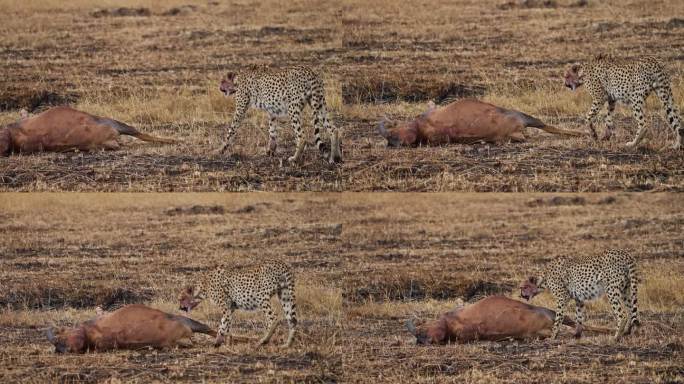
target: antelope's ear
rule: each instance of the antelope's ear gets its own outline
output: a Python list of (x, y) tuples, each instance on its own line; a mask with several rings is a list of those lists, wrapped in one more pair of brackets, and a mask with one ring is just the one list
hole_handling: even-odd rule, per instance
[(532, 283), (530, 284), (535, 284), (535, 286), (538, 282), (538, 280), (536, 276), (531, 276), (528, 278), (528, 282)]
[(226, 79), (231, 80), (229, 81), (233, 81), (236, 75), (234, 72), (228, 72), (226, 75)]
[(417, 332), (415, 325), (412, 320), (411, 321), (410, 319), (405, 322), (405, 326), (409, 332), (415, 336)]
[(379, 123), (378, 124), (377, 131), (382, 137), (387, 138), (389, 134), (387, 130), (387, 125), (391, 125), (391, 122), (385, 115)]
[(56, 341), (55, 332), (53, 327), (49, 327), (46, 332), (46, 335), (49, 341), (54, 344)]

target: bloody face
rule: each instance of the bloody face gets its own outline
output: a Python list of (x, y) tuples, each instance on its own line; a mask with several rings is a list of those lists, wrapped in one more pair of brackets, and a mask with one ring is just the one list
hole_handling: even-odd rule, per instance
[(201, 298), (195, 296), (194, 287), (186, 287), (181, 293), (179, 297), (179, 309), (183, 311), (189, 312), (197, 306), (201, 302)]
[(567, 70), (565, 74), (564, 79), (565, 86), (569, 88), (574, 91), (583, 84), (581, 76), (579, 72), (580, 70), (578, 66), (573, 66)]
[(537, 279), (534, 277), (530, 277), (520, 285), (520, 293), (521, 297), (527, 300), (531, 299), (540, 292), (537, 283)]
[(235, 75), (231, 73), (229, 73), (226, 77), (222, 79), (220, 85), (219, 89), (225, 96), (229, 96), (235, 93), (236, 92)]

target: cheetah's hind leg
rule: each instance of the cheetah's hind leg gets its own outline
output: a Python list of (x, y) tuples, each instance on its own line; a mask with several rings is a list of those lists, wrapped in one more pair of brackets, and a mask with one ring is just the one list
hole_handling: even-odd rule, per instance
[(259, 340), (258, 345), (260, 346), (265, 344), (269, 341), (273, 334), (278, 324), (272, 307), (269, 299), (264, 300), (261, 304), (261, 309), (265, 316), (267, 321), (267, 330), (263, 337)]

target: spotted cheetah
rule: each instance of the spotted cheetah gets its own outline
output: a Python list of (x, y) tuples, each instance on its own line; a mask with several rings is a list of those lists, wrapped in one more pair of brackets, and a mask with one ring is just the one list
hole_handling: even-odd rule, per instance
[[(226, 152), (231, 140), (250, 106), (266, 111), (269, 115), (269, 143), (267, 153), (270, 156), (274, 155), (277, 147), (277, 117), (287, 114), (294, 130), (296, 139), (296, 149), (294, 155), (288, 158), (288, 162), (295, 163), (299, 161), (305, 144), (302, 138), (301, 115), (306, 103), (313, 109), (313, 119), (315, 143), (319, 151), (332, 163), (341, 161), (341, 153), (338, 132), (335, 126), (328, 121), (324, 91), (324, 84), (321, 76), (310, 68), (303, 66), (284, 69), (271, 69), (264, 67), (256, 67), (235, 73), (230, 72), (222, 80), (218, 89), (227, 96), (235, 95), (235, 112), (227, 134), (226, 141), (220, 152)], [(330, 136), (330, 149), (326, 147), (320, 137), (321, 125), (325, 128)]]
[(634, 147), (640, 142), (646, 131), (643, 112), (643, 107), (648, 96), (654, 91), (665, 106), (669, 123), (675, 135), (675, 141), (671, 148), (679, 149), (684, 141), (684, 129), (681, 125), (677, 109), (673, 99), (670, 81), (662, 63), (654, 57), (647, 57), (642, 59), (628, 61), (601, 55), (583, 65), (575, 64), (566, 70), (565, 77), (565, 85), (573, 91), (585, 83), (592, 98), (592, 104), (586, 118), (593, 137), (599, 139), (594, 126), (593, 121), (603, 105), (607, 103), (608, 109), (605, 119), (606, 129), (602, 138), (606, 140), (612, 135), (614, 127), (612, 117), (617, 101), (622, 101), (631, 108), (638, 125), (638, 130), (633, 140), (627, 143), (625, 147)]
[[(576, 324), (575, 337), (580, 337), (583, 329), (584, 313), (584, 302), (600, 297), (605, 291), (610, 301), (612, 310), (617, 322), (617, 328), (613, 338), (617, 339), (623, 335), (631, 333), (632, 327), (640, 325), (637, 315), (637, 267), (635, 258), (625, 251), (621, 250), (607, 250), (603, 255), (586, 257), (577, 260), (572, 260), (565, 258), (559, 258), (549, 263), (538, 277), (532, 276), (521, 284), (521, 297), (529, 300), (544, 289), (548, 289), (555, 299), (557, 304), (556, 315), (551, 338), (555, 339), (561, 326), (566, 305), (570, 299), (574, 299), (576, 304)], [(629, 312), (629, 320), (624, 313), (623, 304), (627, 307)]]
[(240, 309), (250, 311), (260, 309), (265, 313), (267, 321), (267, 330), (264, 336), (259, 340), (259, 345), (263, 345), (269, 341), (277, 325), (275, 314), (270, 300), (273, 296), (277, 295), (281, 303), (289, 329), (287, 340), (284, 346), (289, 347), (293, 340), (297, 323), (294, 290), (294, 276), (289, 266), (283, 262), (275, 261), (268, 261), (255, 266), (233, 269), (219, 268), (200, 278), (195, 286), (189, 286), (182, 291), (179, 298), (181, 310), (188, 312), (194, 308), (203, 300), (207, 298), (215, 304), (224, 306), (223, 312), (215, 342), (215, 348), (223, 344), (227, 333), (230, 341), (229, 329), (233, 310)]

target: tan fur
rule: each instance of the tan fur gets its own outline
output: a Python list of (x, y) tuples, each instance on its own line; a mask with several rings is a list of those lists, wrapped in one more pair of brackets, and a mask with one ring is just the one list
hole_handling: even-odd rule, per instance
[[(547, 337), (551, 332), (555, 316), (554, 312), (546, 308), (538, 307), (505, 297), (499, 296), (491, 296), (472, 304), (457, 308), (443, 315), (439, 319), (417, 326), (413, 333), (419, 344), (441, 344), (454, 341), (463, 343), (481, 340), (525, 339)], [(591, 330), (599, 332), (610, 332), (610, 330), (591, 327)], [(564, 318), (563, 323), (567, 325), (575, 325), (570, 319)], [(412, 323), (406, 323), (411, 332)]]
[(379, 129), (381, 135), (387, 139), (389, 146), (415, 146), (421, 144), (439, 144), (455, 142), (468, 143), (483, 141), (497, 143), (511, 141), (525, 141), (524, 131), (525, 127), (535, 127), (550, 133), (581, 137), (582, 133), (558, 128), (547, 125), (535, 118), (517, 111), (504, 109), (488, 103), (470, 99), (464, 99), (436, 109), (434, 104), (430, 105), (427, 111), (412, 121), (404, 123), (381, 123)]
[(147, 347), (160, 348), (166, 348), (178, 345), (186, 345), (190, 340), (193, 330), (189, 323), (193, 323), (199, 326), (198, 332), (206, 333), (212, 336), (216, 333), (201, 324), (180, 316), (171, 315), (161, 311), (141, 305), (129, 305), (110, 313), (99, 311), (97, 317), (74, 328), (62, 329), (56, 331), (50, 330), (48, 337), (55, 346), (57, 352), (65, 352), (80, 353), (88, 351), (101, 351), (115, 349), (135, 349)]
[(56, 152), (74, 150), (89, 151), (102, 149), (113, 150), (120, 148), (117, 140), (121, 134), (131, 135), (145, 141), (165, 143), (173, 143), (175, 140), (154, 137), (140, 132), (134, 128), (112, 119), (98, 117), (66, 106), (52, 108), (33, 117), (25, 117), (19, 121), (0, 129), (0, 155), (8, 155), (12, 153), (32, 153), (46, 151)]

